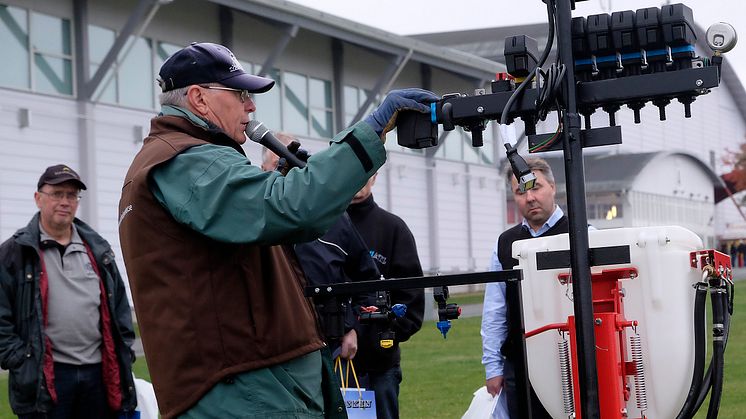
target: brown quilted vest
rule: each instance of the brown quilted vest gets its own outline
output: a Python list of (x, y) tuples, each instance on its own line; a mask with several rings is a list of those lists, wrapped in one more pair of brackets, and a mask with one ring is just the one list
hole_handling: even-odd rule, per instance
[(209, 132), (179, 117), (162, 116), (153, 119), (150, 134), (127, 173), (119, 206), (120, 238), (144, 349), (161, 413), (168, 418), (183, 412), (195, 403), (218, 382), (238, 373), (279, 364), (323, 347), (312, 306), (302, 293), (305, 279), (292, 251), (284, 247), (226, 243), (213, 240), (177, 222), (150, 192), (148, 184), (149, 172), (157, 165), (167, 161), (190, 147), (204, 144), (224, 142), (226, 138), (215, 140)]

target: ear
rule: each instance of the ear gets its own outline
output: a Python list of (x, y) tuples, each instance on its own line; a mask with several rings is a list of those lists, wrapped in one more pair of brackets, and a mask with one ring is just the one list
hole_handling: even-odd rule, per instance
[(377, 171), (370, 179), (370, 186), (372, 187), (375, 183), (377, 176)]
[(41, 194), (37, 191), (35, 191), (34, 194), (34, 198), (37, 208), (41, 209), (40, 198), (41, 200)]
[(203, 116), (207, 114), (209, 110), (208, 100), (204, 90), (198, 86), (193, 85), (188, 87), (187, 94), (187, 99), (190, 109), (199, 115)]

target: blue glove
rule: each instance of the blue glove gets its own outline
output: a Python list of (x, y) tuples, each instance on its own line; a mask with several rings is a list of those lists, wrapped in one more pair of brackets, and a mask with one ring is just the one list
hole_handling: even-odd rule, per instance
[(430, 103), (439, 100), (438, 96), (431, 92), (423, 89), (415, 88), (407, 88), (409, 89), (394, 90), (389, 92), (379, 107), (363, 120), (371, 126), (380, 137), (385, 141), (385, 134), (394, 128), (398, 111), (403, 110), (411, 110), (426, 113), (430, 112)]

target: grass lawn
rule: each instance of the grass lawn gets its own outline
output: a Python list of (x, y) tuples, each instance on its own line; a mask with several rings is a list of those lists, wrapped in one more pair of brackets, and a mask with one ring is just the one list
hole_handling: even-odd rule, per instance
[[(481, 361), (480, 317), (453, 320), (453, 326), (445, 341), (432, 322), (426, 322), (420, 332), (403, 345), (402, 367), (404, 378), (401, 388), (400, 401), (401, 417), (405, 419), (430, 418), (460, 418), (468, 407), (474, 391), (484, 384), (484, 374)], [(746, 340), (746, 299), (737, 293), (730, 337), (726, 354), (726, 376), (719, 418), (733, 419), (746, 417)], [(7, 374), (0, 374), (0, 419), (13, 418), (8, 403)], [(140, 358), (134, 366), (136, 377), (150, 379), (144, 359)], [(707, 401), (696, 417), (702, 419), (706, 417)], [(453, 298), (461, 304), (465, 303), (464, 298)], [(477, 302), (479, 297), (468, 297)]]

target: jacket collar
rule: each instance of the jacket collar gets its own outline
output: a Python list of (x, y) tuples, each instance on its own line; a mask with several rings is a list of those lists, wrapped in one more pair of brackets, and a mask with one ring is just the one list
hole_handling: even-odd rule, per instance
[[(213, 144), (221, 146), (227, 146), (232, 148), (245, 156), (245, 152), (239, 144), (218, 127), (209, 121), (199, 120), (200, 124), (191, 120), (187, 114), (179, 115), (174, 111), (173, 113), (169, 111), (168, 114), (162, 113), (151, 120), (150, 136), (156, 137), (177, 131)], [(171, 108), (181, 110), (181, 108)]]
[(366, 199), (358, 203), (354, 204), (350, 204), (348, 207), (348, 212), (352, 214), (365, 214), (379, 206), (374, 201), (372, 193)]
[[(104, 258), (104, 254), (110, 250), (110, 246), (107, 241), (93, 230), (89, 225), (77, 218), (74, 218), (73, 222), (81, 239), (89, 246), (96, 259), (101, 260)], [(26, 226), (16, 231), (13, 236), (14, 239), (18, 245), (31, 247), (39, 252), (40, 233), (39, 225), (41, 213), (37, 212)]]

